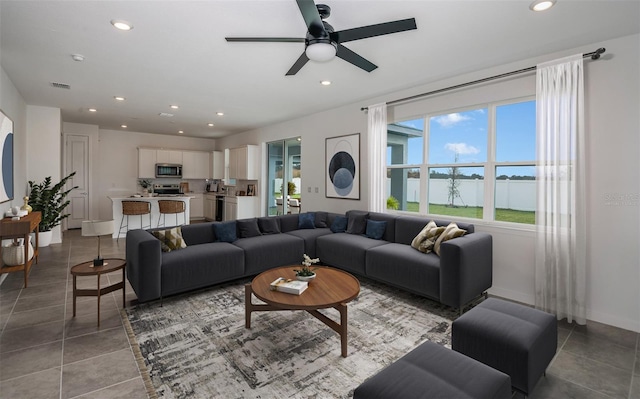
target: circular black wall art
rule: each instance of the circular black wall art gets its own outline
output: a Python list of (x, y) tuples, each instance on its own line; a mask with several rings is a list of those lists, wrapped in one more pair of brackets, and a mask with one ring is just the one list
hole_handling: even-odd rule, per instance
[(354, 179), (356, 170), (355, 162), (352, 156), (348, 153), (344, 151), (339, 151), (333, 155), (330, 161), (328, 169), (329, 177), (333, 185), (335, 190), (339, 195), (344, 196), (348, 195), (353, 188)]

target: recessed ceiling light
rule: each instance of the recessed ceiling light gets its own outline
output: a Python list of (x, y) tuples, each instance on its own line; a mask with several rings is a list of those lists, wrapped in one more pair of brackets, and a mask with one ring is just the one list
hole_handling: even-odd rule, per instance
[(118, 101), (125, 101), (125, 97), (118, 96), (114, 96), (114, 99)]
[(127, 125), (123, 124), (122, 123), (121, 128), (127, 128)]
[(97, 109), (93, 108), (89, 108), (88, 111), (91, 112), (97, 112)]
[(224, 113), (222, 112), (217, 112), (216, 115), (219, 116), (224, 116)]
[(71, 56), (74, 61), (80, 62), (84, 61), (85, 57), (83, 55), (79, 54), (72, 54)]
[(179, 134), (183, 134), (185, 132), (183, 130), (179, 130), (178, 132)]
[(215, 125), (212, 123), (208, 123), (209, 128), (210, 127), (213, 127)]
[(177, 105), (170, 105), (170, 108), (175, 109), (179, 109), (179, 106)]
[(319, 82), (321, 83), (319, 84), (326, 86), (331, 85), (332, 82), (328, 80), (324, 80)]
[(126, 21), (122, 20), (111, 20), (111, 24), (116, 28), (120, 30), (127, 31), (133, 29), (133, 25), (130, 23)]
[(529, 8), (533, 11), (544, 11), (552, 7), (556, 2), (556, 0), (535, 0), (530, 4)]

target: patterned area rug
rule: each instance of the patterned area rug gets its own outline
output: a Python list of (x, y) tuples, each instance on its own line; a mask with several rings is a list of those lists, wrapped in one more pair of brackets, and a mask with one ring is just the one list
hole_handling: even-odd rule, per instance
[[(428, 339), (450, 348), (450, 327), (456, 315), (454, 310), (430, 300), (361, 278), (361, 291), (359, 297), (348, 304), (348, 358), (341, 358), (339, 335), (304, 311), (259, 312), (252, 314), (252, 329), (244, 327), (244, 285), (249, 279), (165, 299), (163, 307), (157, 302), (127, 308), (127, 317), (158, 398), (350, 398), (357, 385)], [(332, 308), (321, 312), (338, 321), (339, 313)]]

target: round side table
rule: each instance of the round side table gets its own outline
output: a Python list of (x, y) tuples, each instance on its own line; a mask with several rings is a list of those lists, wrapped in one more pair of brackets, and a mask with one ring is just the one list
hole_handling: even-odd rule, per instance
[[(73, 266), (70, 271), (73, 276), (73, 317), (76, 317), (76, 298), (79, 296), (97, 296), (97, 312), (98, 328), (100, 325), (100, 304), (101, 296), (122, 288), (123, 296), (123, 308), (125, 308), (126, 301), (125, 288), (125, 268), (126, 262), (124, 259), (110, 258), (104, 260), (104, 266), (93, 266), (93, 261), (86, 262)], [(100, 288), (101, 275), (110, 273), (122, 269), (122, 281), (102, 288)], [(77, 276), (97, 276), (97, 289), (77, 289)]]

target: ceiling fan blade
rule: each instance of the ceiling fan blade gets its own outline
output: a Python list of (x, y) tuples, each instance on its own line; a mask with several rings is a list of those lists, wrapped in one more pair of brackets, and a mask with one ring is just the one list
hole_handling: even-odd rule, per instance
[(286, 74), (286, 76), (288, 76), (295, 75), (309, 60), (309, 59), (304, 51), (302, 54)]
[(293, 42), (297, 43), (299, 42), (304, 43), (306, 38), (298, 38), (276, 37), (225, 37), (227, 42)]
[(377, 24), (339, 31), (332, 33), (330, 37), (340, 43), (372, 37), (400, 32), (417, 29), (415, 18), (411, 18), (390, 22)]
[(340, 58), (368, 72), (375, 70), (377, 66), (356, 53), (340, 44), (338, 44), (336, 56)]
[(316, 6), (313, 0), (296, 0), (301, 13), (303, 17), (308, 28), (309, 33), (314, 37), (319, 38), (328, 37), (328, 34), (325, 29), (323, 23)]

